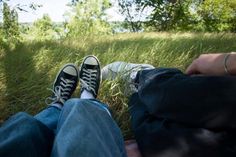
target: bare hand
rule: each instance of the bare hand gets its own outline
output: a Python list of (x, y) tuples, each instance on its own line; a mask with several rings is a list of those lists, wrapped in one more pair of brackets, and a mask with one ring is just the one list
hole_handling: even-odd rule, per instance
[(125, 147), (127, 154), (128, 157), (142, 157), (142, 156), (138, 148), (138, 146), (135, 140), (127, 140), (129, 141), (125, 141)]
[(193, 61), (191, 65), (187, 68), (186, 73), (190, 75), (195, 74), (212, 75), (224, 75), (226, 74), (224, 68), (224, 59), (226, 54), (220, 53), (216, 54), (205, 54), (201, 55), (196, 59)]

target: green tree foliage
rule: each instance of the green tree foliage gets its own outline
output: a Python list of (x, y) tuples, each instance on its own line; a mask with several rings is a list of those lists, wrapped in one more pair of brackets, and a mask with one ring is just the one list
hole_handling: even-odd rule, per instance
[(110, 6), (109, 0), (88, 0), (90, 1), (84, 0), (79, 0), (72, 6), (73, 12), (70, 16), (70, 20), (68, 24), (66, 26), (68, 32), (68, 36), (71, 37), (75, 37), (83, 35), (88, 35), (92, 34), (95, 35), (106, 34), (111, 32), (111, 30), (110, 26), (105, 17), (105, 10), (109, 8)]
[(236, 0), (235, 0), (231, 2), (231, 6), (233, 9), (233, 13), (234, 15), (230, 21), (231, 25), (231, 31), (236, 33)]
[(57, 32), (55, 26), (54, 26), (52, 21), (50, 17), (48, 16), (50, 15), (45, 14), (42, 18), (37, 20), (34, 22), (32, 27), (30, 28), (29, 33), (32, 38), (30, 39), (39, 40), (48, 40), (57, 38)]
[(236, 31), (234, 26), (236, 17), (236, 1), (234, 0), (233, 1), (229, 0), (213, 0), (215, 1), (209, 0), (205, 0), (200, 6), (199, 14), (202, 19), (205, 30), (210, 31), (225, 31), (229, 30)]
[(148, 24), (155, 27), (158, 30), (166, 31), (167, 30), (171, 30), (172, 28), (181, 29), (189, 29), (190, 25), (193, 21), (194, 20), (193, 16), (190, 12), (190, 10), (191, 0), (181, 0), (173, 1), (163, 0), (161, 1), (156, 2), (158, 3), (151, 4), (151, 6), (155, 6), (150, 16), (150, 20), (149, 20)]
[(20, 35), (18, 19), (18, 15), (15, 9), (11, 10), (7, 3), (3, 3), (3, 24), (2, 28), (4, 37), (5, 39), (18, 42), (20, 39)]
[[(190, 11), (191, 5), (193, 4), (194, 0), (119, 0), (119, 6), (121, 7), (123, 15), (127, 17), (137, 17), (137, 15), (142, 15), (143, 16), (142, 12), (145, 12), (147, 9), (150, 13), (145, 21), (146, 25), (152, 27), (156, 30), (163, 31), (171, 30), (172, 28), (179, 29), (184, 29), (186, 30), (191, 29), (191, 22), (192, 24), (194, 20), (194, 16)], [(136, 10), (136, 15), (124, 14), (126, 12), (130, 13), (131, 8)], [(140, 27), (143, 24), (139, 24)], [(126, 7), (128, 6), (133, 6), (131, 7)], [(134, 24), (130, 23), (132, 27), (132, 25)]]
[[(236, 31), (236, 0), (119, 0), (126, 3), (127, 6), (130, 2), (132, 5), (136, 4), (136, 10), (141, 11), (147, 10), (147, 8), (151, 12), (147, 18), (146, 21), (147, 26), (150, 26), (156, 30), (160, 31), (177, 30), (186, 30), (209, 31)], [(125, 11), (125, 5), (120, 5)]]
[(4, 35), (3, 30), (0, 26), (0, 50), (2, 48), (4, 41), (4, 36), (3, 33)]

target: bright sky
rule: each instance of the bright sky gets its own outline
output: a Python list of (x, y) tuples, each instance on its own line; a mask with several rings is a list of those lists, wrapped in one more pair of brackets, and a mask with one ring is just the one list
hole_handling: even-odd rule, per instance
[[(40, 8), (35, 11), (25, 12), (19, 12), (19, 22), (32, 22), (39, 18), (40, 18), (44, 15), (42, 14), (49, 14), (49, 15), (53, 21), (58, 22), (64, 21), (64, 16), (63, 16), (65, 12), (70, 10), (71, 9), (67, 6), (65, 5), (67, 4), (71, 1), (69, 0), (10, 0), (9, 3), (10, 6), (13, 7), (20, 3), (20, 4), (25, 5), (27, 5), (33, 2), (37, 4), (43, 5), (44, 6)], [(108, 20), (111, 21), (121, 21), (125, 18), (118, 13), (118, 8), (116, 7), (114, 7), (118, 5), (115, 5), (110, 9), (106, 11), (108, 15)], [(113, 2), (113, 4), (117, 4), (117, 0), (112, 0)]]

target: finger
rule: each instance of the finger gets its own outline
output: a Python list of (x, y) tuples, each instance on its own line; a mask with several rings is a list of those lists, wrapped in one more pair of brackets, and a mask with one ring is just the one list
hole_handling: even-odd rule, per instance
[(189, 65), (186, 71), (186, 74), (190, 75), (194, 74), (198, 74), (199, 72), (197, 66), (196, 60), (194, 60), (191, 65), (190, 63), (190, 67)]

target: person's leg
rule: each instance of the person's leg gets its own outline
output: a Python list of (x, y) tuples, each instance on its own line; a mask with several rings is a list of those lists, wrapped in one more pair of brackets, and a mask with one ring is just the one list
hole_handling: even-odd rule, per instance
[(33, 117), (45, 125), (50, 129), (56, 134), (57, 125), (58, 121), (61, 111), (61, 108), (63, 107), (50, 106), (48, 107)]
[[(130, 95), (134, 92), (138, 92), (141, 101), (146, 106), (149, 113), (157, 117), (163, 117), (195, 127), (203, 127), (213, 129), (225, 129), (236, 128), (236, 116), (233, 115), (236, 109), (235, 103), (236, 101), (235, 93), (236, 89), (236, 77), (228, 76), (191, 76), (183, 74), (180, 70), (172, 68), (159, 68), (155, 69), (144, 64), (135, 64), (120, 62), (114, 62), (104, 67), (102, 71), (107, 76), (111, 76), (113, 78), (119, 74), (126, 77), (120, 77), (126, 81), (127, 83), (126, 87), (136, 87), (136, 90), (130, 90)], [(136, 77), (131, 74), (137, 74)], [(119, 68), (121, 64), (123, 68)]]
[(234, 113), (236, 110), (235, 101), (236, 103), (235, 91), (236, 93), (236, 77), (224, 76), (189, 76), (184, 74), (180, 71), (176, 69), (162, 68), (140, 71), (138, 74), (138, 93), (140, 100), (146, 107), (149, 113), (153, 116), (159, 118), (166, 118), (176, 122), (181, 123), (194, 127), (201, 127), (209, 129), (214, 129), (218, 130), (225, 129), (236, 129), (236, 117)]
[(91, 157), (126, 157), (126, 153), (124, 147), (124, 143), (122, 135), (120, 130), (108, 111), (105, 105), (95, 100), (83, 99), (69, 99), (65, 104), (63, 108), (61, 116), (59, 120), (58, 127), (58, 132), (54, 144), (52, 154), (51, 156), (69, 157), (78, 157), (76, 156)]
[(34, 117), (31, 116), (25, 113), (19, 113), (12, 117), (3, 124), (0, 128), (0, 156), (8, 157), (17, 156), (26, 157), (33, 156), (46, 157), (50, 156), (53, 142), (55, 134), (54, 132), (56, 128), (61, 108), (64, 102), (69, 99), (76, 87), (78, 79), (78, 73), (77, 69), (74, 65), (68, 64), (63, 67), (59, 72), (55, 80), (53, 87), (53, 95), (49, 99), (54, 100), (50, 106), (38, 114)]
[(100, 67), (99, 62), (96, 57), (92, 56), (87, 56), (84, 60), (81, 66), (80, 71), (81, 95), (81, 99), (71, 99), (66, 102), (64, 106), (58, 123), (57, 134), (55, 139), (51, 156), (69, 157), (75, 157), (79, 156), (86, 157), (126, 157), (123, 138), (121, 132), (119, 128), (111, 116), (110, 112), (108, 110), (107, 106), (96, 100), (95, 99), (97, 96), (100, 83)]
[(12, 117), (3, 124), (0, 129), (0, 155), (5, 157), (10, 156), (21, 156), (23, 157), (28, 156), (32, 156), (47, 157), (51, 154), (51, 150), (58, 121), (61, 110), (60, 108), (54, 106), (50, 106), (33, 117), (25, 113), (19, 113)]
[[(228, 156), (232, 157), (236, 155), (235, 144), (236, 137), (234, 133), (235, 121), (232, 114), (235, 110), (234, 102), (236, 102), (234, 95), (236, 88), (236, 77), (214, 77), (192, 76), (192, 77), (185, 75), (180, 71), (176, 69), (166, 69), (160, 68), (158, 69), (144, 70), (137, 73), (137, 78), (133, 79), (138, 90), (133, 90), (134, 94), (130, 98), (129, 107), (131, 115), (132, 125), (138, 144), (143, 156), (168, 156), (185, 157), (192, 156), (196, 157), (205, 156)], [(112, 69), (112, 72), (120, 73), (118, 69)], [(128, 72), (131, 77), (132, 70)], [(206, 129), (207, 128), (214, 129), (214, 131)], [(112, 66), (112, 64), (107, 66)]]
[(171, 156), (176, 157), (201, 157), (205, 156), (224, 157), (234, 157), (236, 154), (235, 144), (236, 138), (235, 131), (214, 131), (202, 128), (192, 127), (174, 121), (164, 117), (157, 117), (150, 114), (145, 104), (141, 100), (138, 93), (134, 93), (130, 99), (129, 105), (129, 109), (131, 116), (131, 122), (132, 128), (134, 132), (136, 140), (143, 157), (155, 157), (162, 156), (167, 157)]
[(141, 64), (129, 63), (118, 61), (107, 65), (106, 66), (102, 68), (102, 79), (105, 80), (112, 80), (118, 77), (119, 78), (123, 80), (124, 80), (124, 96), (125, 94), (128, 98), (133, 92), (137, 92), (137, 87), (135, 82), (138, 71), (146, 69), (154, 69), (154, 66), (153, 66), (149, 64)]
[(236, 79), (232, 77), (219, 77), (187, 76), (177, 69), (173, 69), (157, 68), (159, 69), (146, 70), (140, 71), (137, 76), (138, 88), (138, 92), (132, 95), (129, 103), (132, 120), (132, 126), (140, 149), (144, 156), (180, 156), (184, 157), (191, 156), (195, 157), (206, 156), (228, 156), (232, 157), (236, 155), (235, 143), (236, 137), (233, 130), (235, 127), (235, 120), (232, 114), (235, 110), (235, 105), (236, 100), (233, 93), (236, 91)]
[(50, 155), (54, 137), (54, 134), (52, 130), (51, 130), (43, 124), (31, 116), (25, 113), (18, 113), (7, 120), (0, 128), (0, 156), (3, 157), (11, 157), (16, 156), (27, 157), (31, 156), (38, 157), (47, 157)]
[[(78, 80), (78, 75), (79, 77), (77, 66), (73, 64), (69, 63), (69, 64), (64, 65), (58, 73), (55, 79), (52, 90), (51, 88), (50, 90), (52, 91), (52, 96), (47, 98), (46, 101), (47, 104), (51, 103), (50, 104), (47, 108), (42, 111), (33, 117), (45, 125), (56, 133), (57, 125), (60, 114), (63, 107), (64, 102), (70, 98), (77, 86)], [(47, 102), (50, 101), (52, 102)]]

